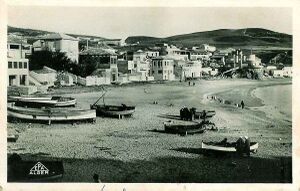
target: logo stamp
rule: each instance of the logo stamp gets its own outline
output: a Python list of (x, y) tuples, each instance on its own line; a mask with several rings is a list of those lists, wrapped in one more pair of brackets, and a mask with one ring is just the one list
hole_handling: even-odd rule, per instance
[(49, 171), (41, 162), (37, 162), (30, 170), (29, 175), (49, 175)]

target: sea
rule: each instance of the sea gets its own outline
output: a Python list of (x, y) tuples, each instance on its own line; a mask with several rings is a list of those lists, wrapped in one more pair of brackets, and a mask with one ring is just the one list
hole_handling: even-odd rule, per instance
[(274, 106), (275, 109), (279, 110), (280, 113), (284, 113), (287, 117), (292, 118), (292, 86), (293, 85), (290, 84), (286, 85), (279, 85), (264, 87), (258, 88), (254, 91), (254, 95), (257, 97), (261, 99), (266, 106)]

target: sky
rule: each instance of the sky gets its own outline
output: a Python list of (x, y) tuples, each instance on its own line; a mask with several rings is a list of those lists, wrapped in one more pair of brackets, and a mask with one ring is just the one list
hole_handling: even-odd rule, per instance
[(95, 35), (107, 38), (120, 38), (124, 39), (129, 36), (142, 36), (165, 37), (182, 34), (220, 29), (258, 28), (263, 28), (283, 33), (292, 34), (292, 8), (243, 8), (237, 7), (233, 8), (193, 7), (107, 7), (75, 7), (31, 6), (8, 6), (8, 25), (16, 27), (36, 29), (66, 33), (91, 35)]

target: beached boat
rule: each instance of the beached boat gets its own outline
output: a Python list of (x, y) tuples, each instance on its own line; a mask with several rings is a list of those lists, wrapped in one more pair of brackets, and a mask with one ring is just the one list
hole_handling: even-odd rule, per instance
[[(94, 104), (90, 105), (91, 110), (92, 109), (95, 109), (96, 111), (97, 116), (116, 117), (117, 117), (120, 119), (127, 116), (132, 116), (135, 111), (135, 106), (128, 106), (124, 104), (118, 105), (106, 105), (104, 99), (104, 97), (106, 93), (106, 90), (96, 101)], [(102, 97), (103, 101), (103, 104), (97, 104)]]
[(7, 142), (16, 142), (19, 137), (19, 135), (8, 135), (7, 138)]
[(9, 96), (8, 98), (8, 102), (14, 102), (16, 106), (29, 107), (35, 108), (48, 107), (66, 107), (75, 106), (76, 104), (76, 99), (71, 97), (56, 96), (48, 97), (34, 97), (16, 96)]
[(39, 122), (45, 122), (45, 121), (51, 124), (51, 122), (62, 122), (77, 121), (81, 121), (85, 120), (89, 121), (94, 122), (96, 117), (96, 111), (94, 110), (83, 110), (67, 109), (49, 108), (45, 109), (29, 108), (20, 107), (12, 105), (8, 105), (7, 108), (7, 114), (9, 118), (14, 118), (23, 120), (27, 120)]
[[(222, 152), (233, 153), (237, 152), (236, 146), (237, 146), (236, 142), (223, 144), (219, 142), (212, 142), (206, 143), (202, 141), (201, 145), (201, 149), (209, 151)], [(254, 153), (257, 152), (258, 147), (258, 143), (256, 142), (250, 142), (250, 152)]]
[(165, 132), (169, 133), (182, 134), (190, 134), (203, 133), (205, 130), (201, 123), (196, 122), (192, 121), (166, 121), (168, 122), (164, 122), (164, 124)]
[(95, 109), (96, 111), (97, 116), (101, 116), (114, 117), (122, 118), (126, 116), (132, 116), (135, 111), (135, 106), (127, 106), (123, 104), (119, 106), (117, 105), (106, 105), (102, 104), (104, 105), (91, 105), (91, 109)]
[(7, 174), (8, 178), (8, 182), (56, 182), (63, 178), (64, 172), (63, 162), (61, 161), (44, 161), (46, 160), (32, 161), (22, 160), (20, 156), (15, 154), (14, 153), (12, 158), (12, 156), (8, 157), (8, 169)]

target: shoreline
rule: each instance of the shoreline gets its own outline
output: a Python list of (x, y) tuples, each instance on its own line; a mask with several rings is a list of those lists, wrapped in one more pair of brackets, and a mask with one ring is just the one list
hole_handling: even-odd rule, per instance
[[(245, 91), (245, 98), (251, 101), (249, 103), (248, 101), (247, 107), (251, 108), (255, 108), (265, 106), (264, 101), (265, 100), (263, 100), (254, 94), (254, 92), (256, 89), (268, 87), (279, 86), (288, 85), (292, 85), (292, 82), (282, 81), (276, 82), (278, 81), (263, 81), (262, 84), (250, 85), (244, 86), (240, 86), (236, 87), (237, 89), (241, 91)], [(229, 97), (227, 94), (233, 91), (233, 89), (229, 89), (231, 90), (224, 90), (226, 91), (221, 90), (217, 92), (208, 93), (207, 96), (211, 95), (215, 95), (225, 100), (231, 101), (231, 102), (240, 103), (240, 101), (238, 102), (237, 99), (237, 98), (233, 99), (232, 98), (231, 93)], [(244, 100), (242, 98), (238, 98), (240, 100)]]

